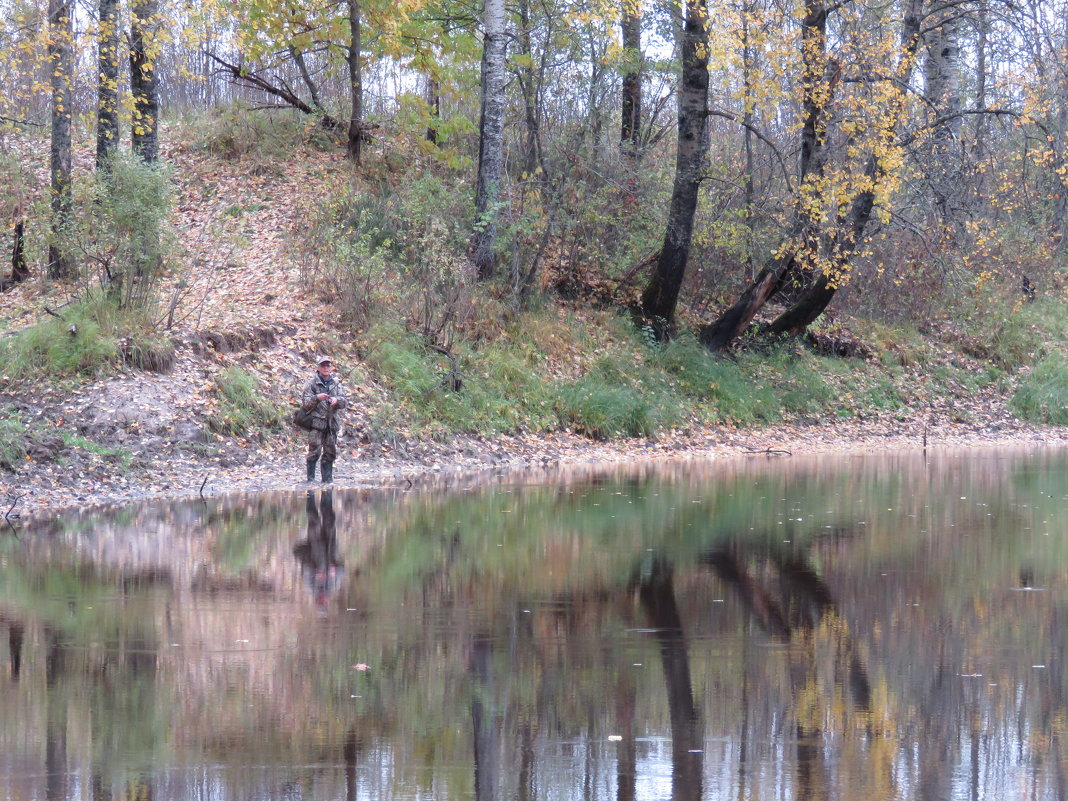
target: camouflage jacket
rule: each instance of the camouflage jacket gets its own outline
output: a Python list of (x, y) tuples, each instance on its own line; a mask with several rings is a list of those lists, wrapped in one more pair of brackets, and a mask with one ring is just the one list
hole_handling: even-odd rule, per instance
[[(314, 429), (324, 430), (329, 426), (336, 427), (337, 412), (347, 407), (347, 398), (341, 382), (335, 375), (324, 381), (317, 371), (313, 378), (306, 384), (303, 392), (302, 403), (303, 408), (312, 413)], [(323, 393), (338, 399), (338, 403), (331, 408), (329, 400), (317, 401), (316, 396)]]

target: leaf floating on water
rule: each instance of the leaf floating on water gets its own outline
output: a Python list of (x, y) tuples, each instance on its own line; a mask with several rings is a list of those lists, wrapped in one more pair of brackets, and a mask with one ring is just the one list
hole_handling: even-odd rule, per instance
[(354, 665), (353, 664), (352, 668), (359, 671), (365, 671), (369, 670), (369, 665), (365, 663), (358, 663)]
[(622, 739), (623, 739), (621, 735), (609, 735), (607, 740), (614, 742), (622, 741)]

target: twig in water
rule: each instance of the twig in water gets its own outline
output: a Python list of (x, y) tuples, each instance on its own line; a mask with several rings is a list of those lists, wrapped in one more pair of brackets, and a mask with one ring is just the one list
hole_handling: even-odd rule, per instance
[(202, 498), (204, 497), (203, 492), (204, 486), (205, 486), (208, 479), (208, 478), (207, 474), (205, 476), (200, 487), (199, 492), (200, 497)]
[(791, 452), (783, 450), (776, 450), (769, 447), (763, 450), (751, 451), (746, 451), (746, 455), (781, 455), (792, 456)]
[(15, 496), (15, 497), (7, 511), (4, 513), (3, 518), (6, 521), (17, 519), (20, 515), (16, 514), (13, 515), (12, 512), (20, 499), (26, 495), (26, 492)]

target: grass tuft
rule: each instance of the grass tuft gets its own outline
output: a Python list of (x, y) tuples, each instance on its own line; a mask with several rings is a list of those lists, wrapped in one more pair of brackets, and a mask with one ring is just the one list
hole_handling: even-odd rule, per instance
[(13, 470), (26, 459), (25, 439), (26, 429), (22, 423), (16, 410), (12, 406), (0, 407), (0, 467), (9, 470)]
[(1068, 356), (1063, 352), (1052, 352), (1038, 362), (1030, 373), (1021, 382), (1011, 402), (1014, 412), (1024, 419), (1032, 421), (1060, 425), (1068, 425)]
[(220, 372), (215, 380), (216, 411), (206, 421), (208, 428), (215, 433), (233, 436), (243, 436), (252, 431), (263, 428), (276, 429), (281, 427), (284, 417), (282, 410), (261, 395), (259, 381), (241, 368), (231, 367)]

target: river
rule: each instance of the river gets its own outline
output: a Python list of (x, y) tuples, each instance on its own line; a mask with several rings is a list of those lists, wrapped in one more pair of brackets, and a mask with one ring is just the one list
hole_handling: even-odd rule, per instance
[(0, 799), (248, 799), (466, 799), (899, 800), (1068, 799), (1068, 450), (1051, 448), (897, 453), (875, 456), (752, 457), (464, 477), (442, 484), (359, 490), (277, 492), (117, 507), (34, 521), (0, 532)]

